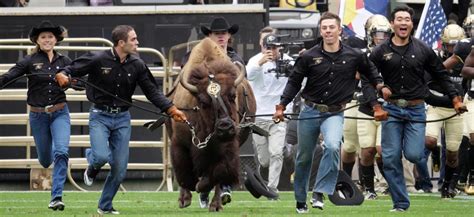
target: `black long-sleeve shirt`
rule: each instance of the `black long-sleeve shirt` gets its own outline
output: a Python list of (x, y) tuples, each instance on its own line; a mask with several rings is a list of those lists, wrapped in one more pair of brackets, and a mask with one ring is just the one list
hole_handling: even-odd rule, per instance
[[(439, 82), (442, 87), (447, 93), (451, 99), (458, 94), (451, 81), (442, 63), (433, 50), (421, 41), (411, 36), (410, 41), (405, 47), (397, 47), (393, 45), (391, 39), (387, 40), (382, 44), (374, 48), (370, 56), (370, 60), (376, 65), (382, 76), (385, 84), (391, 89), (392, 93), (391, 99), (404, 99), (408, 100), (423, 99), (428, 95), (428, 88), (424, 76), (425, 70), (430, 74), (432, 78)], [(403, 54), (399, 51), (404, 49)]]
[[(133, 102), (131, 98), (135, 90), (137, 84), (140, 86), (148, 100), (163, 111), (165, 111), (173, 105), (170, 100), (165, 97), (158, 87), (150, 71), (144, 62), (134, 55), (129, 55), (123, 63), (120, 62), (120, 59), (113, 48), (109, 50), (87, 53), (73, 61), (72, 64), (64, 68), (65, 72), (73, 77), (81, 77), (88, 74), (88, 82), (100, 87), (112, 94), (129, 102)], [(87, 85), (86, 92), (88, 100), (95, 104), (116, 107), (128, 107), (129, 105), (110, 96), (99, 90)]]
[(29, 76), (28, 79), (27, 104), (36, 107), (44, 107), (48, 105), (53, 105), (59, 103), (66, 102), (66, 96), (63, 90), (58, 85), (56, 81), (54, 80), (56, 72), (60, 69), (71, 63), (71, 59), (55, 51), (51, 62), (50, 62), (47, 54), (40, 50), (32, 55), (25, 56), (25, 58), (21, 60), (6, 73), (0, 76), (0, 86), (1, 86), (18, 77), (28, 74), (46, 73), (50, 75), (43, 75)]
[(302, 97), (307, 100), (311, 101), (315, 103), (330, 105), (341, 105), (351, 101), (355, 89), (357, 84), (355, 77), (357, 71), (368, 78), (373, 87), (382, 81), (374, 65), (370, 62), (365, 54), (361, 50), (350, 47), (342, 43), (340, 49), (334, 53), (329, 53), (323, 50), (322, 42), (303, 53), (296, 61), (293, 71), (289, 77), (288, 82), (282, 95), (280, 104), (285, 106), (293, 99), (300, 89), (304, 78), (307, 77), (307, 82), (302, 92)]

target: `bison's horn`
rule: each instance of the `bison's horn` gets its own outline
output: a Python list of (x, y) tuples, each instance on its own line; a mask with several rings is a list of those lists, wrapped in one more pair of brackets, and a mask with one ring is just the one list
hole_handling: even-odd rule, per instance
[(239, 62), (234, 62), (239, 68), (240, 69), (240, 73), (236, 80), (234, 82), (234, 86), (238, 86), (242, 81), (244, 78), (246, 73), (245, 66)]
[(197, 87), (193, 85), (188, 83), (188, 78), (190, 73), (186, 73), (182, 72), (182, 75), (180, 79), (180, 82), (183, 86), (185, 88), (192, 93), (197, 93), (198, 91)]

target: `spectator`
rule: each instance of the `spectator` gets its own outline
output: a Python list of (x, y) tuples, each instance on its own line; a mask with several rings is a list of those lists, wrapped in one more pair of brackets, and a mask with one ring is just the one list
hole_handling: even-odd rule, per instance
[[(279, 61), (281, 48), (278, 44), (278, 36), (274, 34), (273, 28), (269, 27), (265, 27), (260, 31), (259, 38), (261, 52), (252, 57), (247, 64), (247, 77), (256, 97), (257, 107), (256, 115), (263, 114), (267, 114), (273, 112), (273, 105), (277, 104), (289, 78), (281, 70), (287, 70), (278, 67), (276, 62)], [(278, 192), (278, 185), (283, 164), (283, 152), (285, 147), (286, 123), (277, 124), (272, 121), (270, 117), (258, 117), (255, 124), (269, 133), (269, 137), (253, 134), (253, 142), (257, 155), (258, 161), (262, 167), (269, 167), (268, 180), (268, 188), (274, 192)], [(284, 55), (283, 58), (287, 61), (291, 60), (291, 57)], [(268, 198), (274, 200), (279, 198)]]

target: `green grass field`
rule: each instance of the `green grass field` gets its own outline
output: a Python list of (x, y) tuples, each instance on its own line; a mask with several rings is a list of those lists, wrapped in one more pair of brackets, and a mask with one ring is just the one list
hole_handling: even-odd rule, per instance
[[(225, 206), (223, 212), (217, 213), (210, 213), (205, 209), (198, 208), (197, 194), (193, 195), (193, 202), (189, 208), (179, 209), (177, 202), (178, 192), (119, 192), (114, 201), (114, 207), (121, 212), (121, 216), (249, 216), (296, 216), (293, 192), (281, 192), (279, 201), (269, 201), (265, 198), (255, 199), (247, 192), (233, 192), (233, 202)], [(410, 216), (474, 216), (474, 197), (461, 196), (455, 199), (440, 199), (439, 194), (422, 195), (411, 195), (411, 206), (408, 212), (402, 213), (390, 213), (391, 203), (390, 197), (382, 196), (373, 201), (366, 201), (360, 206), (335, 206), (326, 199), (324, 211), (310, 208), (309, 216)], [(65, 192), (63, 201), (67, 204), (64, 211), (54, 211), (47, 209), (49, 198), (49, 192), (0, 192), (0, 216), (99, 216), (96, 212), (97, 203), (100, 192)]]

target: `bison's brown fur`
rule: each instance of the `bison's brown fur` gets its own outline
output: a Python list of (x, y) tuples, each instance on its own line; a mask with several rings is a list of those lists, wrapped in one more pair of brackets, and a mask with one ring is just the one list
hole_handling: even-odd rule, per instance
[[(238, 126), (243, 113), (254, 114), (256, 109), (254, 96), (249, 84), (245, 79), (236, 87), (234, 83), (240, 73), (238, 67), (230, 61), (227, 56), (223, 56), (220, 47), (210, 40), (205, 39), (193, 49), (189, 60), (180, 76), (187, 75), (187, 82), (199, 90), (195, 93), (190, 92), (181, 83), (177, 85), (170, 96), (176, 106), (184, 111), (195, 129), (197, 136), (201, 141), (214, 131), (215, 117), (216, 112), (220, 118), (226, 116), (222, 111), (216, 111), (212, 104), (211, 97), (207, 94), (206, 89), (209, 83), (209, 75), (213, 73), (215, 81), (221, 85), (221, 96), (232, 120), (232, 134), (225, 136), (214, 135), (205, 148), (199, 149), (192, 143), (191, 132), (188, 126), (183, 123), (171, 122), (166, 125), (171, 136), (171, 158), (176, 178), (180, 188), (179, 206), (183, 208), (191, 204), (191, 191), (209, 191), (215, 186), (215, 194), (209, 207), (209, 211), (219, 211), (223, 208), (219, 197), (220, 191), (219, 185), (234, 185), (238, 184), (240, 170), (239, 151), (239, 146), (247, 138), (249, 131), (241, 132)], [(187, 110), (196, 106), (200, 107), (198, 111)]]

